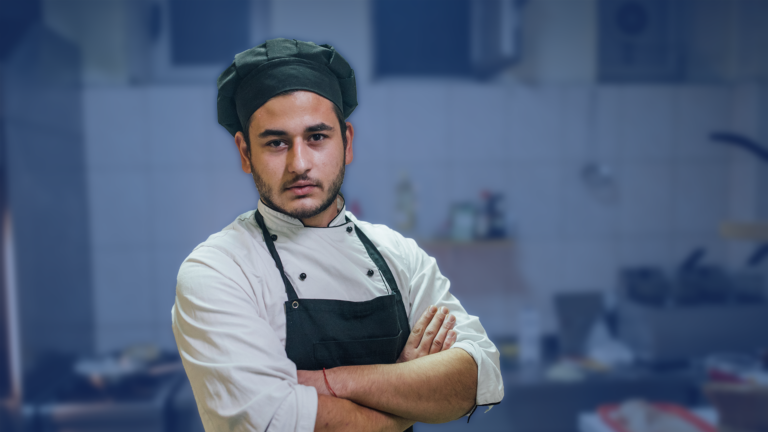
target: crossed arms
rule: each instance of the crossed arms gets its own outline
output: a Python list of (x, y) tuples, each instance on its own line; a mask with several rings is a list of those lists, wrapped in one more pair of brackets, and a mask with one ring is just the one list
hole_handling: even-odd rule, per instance
[[(174, 335), (206, 429), (239, 432), (337, 429), (376, 430), (403, 430), (415, 421), (442, 422), (465, 415), (475, 404), (494, 404), (503, 398), (503, 386), (498, 365), (498, 351), (486, 335), (477, 318), (466, 313), (457, 299), (450, 294), (448, 281), (438, 272), (433, 262), (413, 244), (407, 243), (397, 247), (412, 254), (392, 265), (401, 269), (410, 286), (402, 291), (407, 305), (413, 313), (411, 324), (413, 331), (424, 328), (424, 334), (411, 334), (398, 364), (334, 368), (327, 371), (329, 383), (339, 397), (328, 396), (321, 373), (305, 376), (286, 355), (284, 343), (280, 338), (284, 323), (280, 318), (284, 293), (280, 280), (265, 281), (263, 268), (274, 265), (270, 260), (252, 268), (253, 262), (240, 262), (219, 247), (199, 246), (182, 265), (178, 278), (176, 301), (172, 313)], [(431, 304), (448, 307), (456, 319), (451, 332), (440, 329), (429, 344), (428, 327), (415, 318)], [(440, 347), (434, 346), (434, 340), (445, 343)], [(230, 237), (217, 237), (219, 243)]]
[(447, 308), (429, 307), (414, 326), (404, 349), (396, 364), (339, 367), (326, 371), (327, 377), (337, 397), (330, 395), (322, 371), (298, 371), (298, 383), (315, 387), (318, 393), (318, 408), (314, 431), (403, 431), (416, 422), (439, 423), (456, 419), (470, 411), (474, 406), (477, 388), (477, 366), (473, 358), (462, 349), (448, 350), (456, 339), (456, 333), (451, 330), (456, 318), (448, 314)]

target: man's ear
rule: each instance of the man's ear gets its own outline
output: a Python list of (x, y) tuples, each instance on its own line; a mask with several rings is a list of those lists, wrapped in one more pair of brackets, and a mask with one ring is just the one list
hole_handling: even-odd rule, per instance
[(345, 160), (347, 165), (352, 162), (353, 158), (353, 150), (354, 128), (350, 122), (346, 122), (346, 133), (347, 143), (345, 151)]
[(250, 152), (243, 133), (239, 131), (235, 134), (234, 141), (238, 148), (241, 160), (241, 164), (242, 170), (246, 173), (252, 173), (250, 158)]

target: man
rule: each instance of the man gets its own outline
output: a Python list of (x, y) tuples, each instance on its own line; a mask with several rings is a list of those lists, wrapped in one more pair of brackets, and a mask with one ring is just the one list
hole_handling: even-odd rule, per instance
[(354, 127), (345, 120), (357, 105), (354, 73), (344, 58), (330, 46), (277, 38), (237, 55), (231, 66), (219, 77), (218, 120), (234, 137), (244, 171), (252, 175), (260, 196), (257, 210), (247, 212), (196, 248), (182, 264), (178, 277), (176, 301), (172, 310), (174, 334), (206, 431), (307, 431), (312, 430), (403, 431), (418, 421), (437, 423), (453, 420), (473, 411), (476, 406), (497, 404), (503, 396), (497, 348), (490, 342), (477, 318), (469, 315), (449, 292), (449, 282), (413, 240), (406, 239), (384, 226), (362, 222), (346, 211), (340, 191), (346, 165), (353, 161)]

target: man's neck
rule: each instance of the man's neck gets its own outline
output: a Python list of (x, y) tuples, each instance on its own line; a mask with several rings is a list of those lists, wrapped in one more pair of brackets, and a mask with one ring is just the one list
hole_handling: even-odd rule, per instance
[(337, 217), (344, 205), (344, 201), (341, 195), (337, 195), (336, 200), (324, 210), (320, 213), (312, 217), (300, 220), (304, 226), (311, 227), (328, 227), (333, 220)]

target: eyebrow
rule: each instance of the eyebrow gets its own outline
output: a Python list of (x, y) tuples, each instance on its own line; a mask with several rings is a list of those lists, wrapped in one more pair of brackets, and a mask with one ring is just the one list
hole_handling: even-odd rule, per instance
[(327, 124), (321, 122), (315, 125), (310, 126), (305, 129), (305, 132), (312, 132), (329, 131), (333, 131), (334, 129), (333, 127)]
[[(317, 124), (309, 126), (305, 129), (305, 133), (317, 132), (324, 131), (332, 131), (335, 129), (333, 127), (327, 124), (321, 122)], [(272, 136), (282, 137), (288, 135), (288, 132), (281, 130), (267, 129), (258, 134), (258, 138), (264, 138)]]

